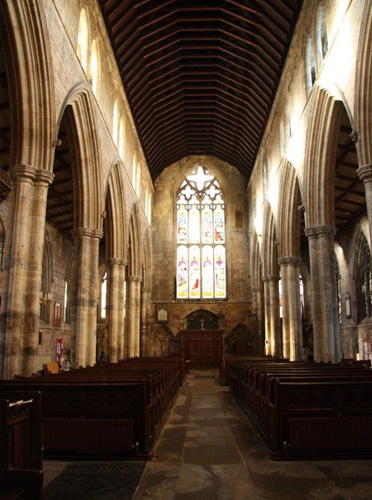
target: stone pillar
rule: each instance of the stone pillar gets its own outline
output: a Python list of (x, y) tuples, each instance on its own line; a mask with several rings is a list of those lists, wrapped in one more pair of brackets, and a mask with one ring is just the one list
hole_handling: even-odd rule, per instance
[(128, 296), (129, 303), (128, 304), (128, 348), (127, 350), (129, 358), (139, 356), (140, 327), (140, 292), (141, 278), (134, 276), (130, 276), (128, 280), (129, 285)]
[(119, 359), (124, 359), (127, 355), (126, 335), (127, 331), (127, 320), (126, 316), (127, 312), (127, 288), (126, 275), (127, 261), (123, 261), (123, 265), (120, 269), (120, 281), (123, 285), (120, 291), (120, 302), (122, 305), (121, 315), (122, 321), (122, 327), (119, 332), (118, 341), (118, 353)]
[(280, 357), (281, 355), (281, 333), (280, 328), (279, 303), (278, 276), (268, 276), (263, 278), (264, 284), (265, 315), (265, 344), (266, 348), (265, 351), (266, 355)]
[(123, 358), (123, 346), (124, 324), (124, 291), (125, 269), (125, 261), (122, 259), (111, 258), (108, 263), (108, 292), (107, 303), (108, 307), (107, 316), (109, 343), (109, 362), (117, 362)]
[(99, 280), (99, 244), (103, 234), (102, 231), (96, 230), (92, 230), (90, 240), (90, 268), (89, 285), (88, 308), (88, 320), (87, 343), (86, 364), (89, 366), (96, 364), (97, 339), (97, 316), (98, 294), (100, 285)]
[(91, 246), (92, 230), (88, 228), (80, 228), (75, 232), (75, 236), (78, 240), (77, 286), (76, 301), (76, 332), (75, 334), (76, 346), (75, 367), (81, 366), (85, 367), (88, 362), (88, 333), (90, 326), (90, 312), (91, 280), (90, 275), (92, 266), (91, 263)]
[(141, 306), (140, 319), (141, 317), (140, 326), (140, 356), (144, 356), (148, 355), (147, 349), (147, 345), (148, 319), (148, 311), (150, 296), (150, 291), (146, 289), (142, 290), (141, 297)]
[(372, 165), (365, 165), (357, 168), (357, 173), (359, 177), (364, 183), (365, 195), (367, 212), (369, 224), (369, 231), (371, 239), (372, 237)]
[(39, 325), (41, 275), (43, 254), (47, 193), (48, 187), (54, 177), (53, 173), (45, 170), (38, 170), (30, 166), (21, 164), (12, 167), (12, 176), (14, 184), (14, 202), (12, 239), (8, 289), (6, 325), (6, 343), (5, 347), (6, 361), (4, 368), (4, 376), (12, 377), (16, 374), (29, 375), (37, 369), (36, 361)]
[(263, 328), (264, 318), (264, 308), (263, 295), (263, 291), (261, 287), (252, 288), (254, 300), (254, 307), (257, 319), (257, 334), (259, 351), (256, 353), (260, 356), (264, 354), (265, 341)]
[(291, 361), (302, 359), (302, 327), (301, 318), (300, 295), (299, 270), (299, 259), (295, 257), (280, 258), (279, 263), (281, 267), (282, 295), (283, 334), (283, 356)]
[(313, 228), (309, 228), (304, 231), (309, 240), (311, 280), (312, 290), (312, 312), (314, 343), (314, 360), (317, 362), (335, 362), (339, 360), (339, 354), (338, 350), (339, 340), (336, 338), (339, 334), (338, 327), (338, 323), (335, 319), (334, 311), (337, 294), (334, 277), (335, 271), (333, 263), (334, 241), (335, 228), (328, 226), (321, 226)]

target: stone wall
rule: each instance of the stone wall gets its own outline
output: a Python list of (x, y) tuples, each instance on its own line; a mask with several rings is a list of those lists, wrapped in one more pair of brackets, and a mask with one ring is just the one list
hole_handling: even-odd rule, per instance
[[(253, 312), (252, 299), (250, 291), (249, 261), (246, 219), (246, 181), (237, 169), (219, 160), (209, 157), (189, 157), (168, 167), (159, 177), (155, 184), (155, 190), (153, 214), (153, 278), (152, 309), (150, 321), (150, 330), (152, 334), (157, 331), (157, 313), (161, 310), (167, 311), (167, 325), (173, 336), (186, 327), (186, 317), (192, 312), (202, 309), (216, 314), (219, 318), (219, 328), (224, 329), (227, 335), (239, 324), (245, 325), (254, 337), (256, 326), (256, 318)], [(176, 242), (176, 209), (175, 202), (178, 188), (186, 175), (199, 164), (207, 168), (210, 173), (216, 175), (223, 191), (226, 204), (227, 268), (227, 300), (175, 300)]]

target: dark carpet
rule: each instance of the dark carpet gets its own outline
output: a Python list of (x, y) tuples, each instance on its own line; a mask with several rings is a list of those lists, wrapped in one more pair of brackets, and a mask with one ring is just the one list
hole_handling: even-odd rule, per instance
[(139, 482), (145, 466), (146, 462), (140, 461), (116, 461), (112, 462), (95, 462), (73, 463), (68, 464), (64, 470), (52, 481), (46, 486), (43, 496), (43, 500), (131, 500)]

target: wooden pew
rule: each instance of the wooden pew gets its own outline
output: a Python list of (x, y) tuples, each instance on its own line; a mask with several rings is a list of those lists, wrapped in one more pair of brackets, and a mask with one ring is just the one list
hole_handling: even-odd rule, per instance
[(269, 359), (258, 359), (230, 360), (228, 365), (233, 394), (258, 427), (269, 445), (272, 458), (278, 459), (316, 456), (320, 457), (327, 456), (337, 457), (372, 456), (372, 372), (369, 364), (361, 363), (320, 364), (298, 362), (292, 363)]
[(42, 458), (42, 444), (41, 433), (42, 427), (41, 396), (40, 392), (30, 391), (6, 391), (2, 390), (0, 398), (0, 500), (38, 500), (42, 499), (43, 483)]
[(180, 363), (176, 360), (163, 359), (161, 363), (148, 358), (140, 362), (123, 362), (51, 374), (0, 382), (7, 388), (16, 386), (41, 391), (44, 417), (44, 456), (70, 457), (75, 456), (97, 456), (109, 458), (139, 456), (145, 458), (152, 458), (152, 447), (172, 401), (180, 385)]

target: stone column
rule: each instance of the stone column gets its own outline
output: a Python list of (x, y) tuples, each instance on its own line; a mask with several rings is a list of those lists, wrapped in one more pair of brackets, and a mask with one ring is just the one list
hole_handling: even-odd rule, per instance
[(257, 319), (257, 330), (258, 344), (259, 350), (258, 355), (263, 356), (265, 343), (263, 327), (264, 317), (263, 291), (261, 287), (252, 288), (254, 299), (254, 306)]
[(302, 327), (301, 318), (300, 295), (299, 272), (299, 259), (296, 257), (279, 258), (279, 263), (281, 267), (282, 295), (283, 334), (283, 356), (291, 361), (302, 359)]
[(372, 239), (372, 165), (365, 165), (357, 168), (357, 173), (359, 177), (364, 183), (365, 195), (367, 212), (369, 224), (369, 232)]
[(42, 170), (37, 170), (34, 183), (34, 197), (33, 212), (31, 218), (32, 233), (30, 235), (30, 252), (29, 263), (30, 267), (27, 300), (27, 326), (25, 334), (24, 349), (24, 367), (22, 371), (28, 375), (37, 371), (38, 367), (36, 361), (39, 332), (40, 306), (40, 293), (42, 276), (43, 254), (45, 234), (45, 224), (48, 189), (54, 178), (53, 172)]
[(99, 244), (103, 234), (102, 231), (96, 230), (92, 230), (90, 240), (90, 266), (88, 308), (88, 320), (87, 343), (86, 364), (89, 366), (93, 366), (96, 362), (97, 334), (97, 316), (98, 294), (100, 284), (99, 281)]
[(77, 286), (76, 301), (76, 331), (75, 335), (76, 345), (75, 367), (81, 366), (85, 367), (88, 362), (88, 333), (90, 326), (90, 309), (91, 281), (90, 277), (91, 269), (91, 244), (92, 230), (88, 228), (80, 228), (75, 232), (75, 236), (78, 240)]
[(139, 356), (140, 326), (140, 290), (141, 278), (134, 276), (130, 276), (128, 280), (129, 286), (128, 301), (129, 299), (128, 308), (128, 357), (134, 357)]
[(146, 289), (142, 291), (141, 297), (140, 328), (140, 356), (144, 356), (148, 355), (147, 348), (147, 343), (148, 321), (148, 308), (150, 297), (150, 291)]
[(111, 258), (108, 263), (108, 296), (107, 298), (108, 312), (107, 316), (109, 343), (109, 362), (118, 362), (123, 356), (122, 348), (123, 344), (124, 324), (124, 290), (125, 268), (125, 262), (123, 259)]
[(36, 360), (39, 324), (39, 307), (44, 237), (47, 190), (54, 176), (50, 171), (38, 170), (28, 165), (19, 164), (12, 168), (12, 176), (14, 184), (14, 203), (10, 266), (9, 273), (8, 294), (6, 302), (6, 342), (5, 346), (6, 362), (4, 366), (4, 376), (12, 377), (16, 374), (29, 375), (37, 369)]
[(328, 226), (321, 226), (317, 227), (305, 229), (305, 233), (309, 240), (311, 280), (312, 290), (312, 306), (314, 345), (314, 360), (318, 362), (334, 362), (338, 361), (339, 355), (337, 346), (339, 342), (337, 338), (338, 333), (338, 321), (335, 321), (334, 312), (334, 303), (337, 297), (335, 287), (333, 259), (335, 228)]
[(119, 332), (118, 341), (118, 353), (119, 359), (124, 359), (127, 355), (126, 335), (127, 329), (126, 311), (127, 309), (127, 288), (126, 275), (127, 261), (123, 261), (123, 265), (120, 269), (120, 281), (123, 285), (120, 291), (120, 302), (122, 305), (121, 314), (122, 326)]
[(280, 328), (279, 305), (278, 276), (268, 276), (263, 278), (264, 284), (265, 315), (265, 332), (266, 354), (270, 356), (274, 356), (279, 357), (281, 354), (281, 335)]

